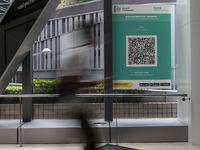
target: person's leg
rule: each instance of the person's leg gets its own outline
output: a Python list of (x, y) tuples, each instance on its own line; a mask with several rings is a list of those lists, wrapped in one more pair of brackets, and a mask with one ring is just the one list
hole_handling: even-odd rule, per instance
[(81, 122), (81, 125), (83, 130), (85, 134), (87, 139), (86, 139), (87, 141), (85, 150), (95, 150), (95, 143), (93, 133), (91, 128), (87, 120), (87, 118), (85, 114), (83, 113), (79, 113), (78, 112), (77, 117)]

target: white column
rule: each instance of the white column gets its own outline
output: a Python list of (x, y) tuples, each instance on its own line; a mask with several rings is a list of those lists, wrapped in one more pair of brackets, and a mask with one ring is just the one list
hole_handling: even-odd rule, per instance
[[(190, 45), (191, 47), (190, 38), (190, 0), (177, 0), (177, 49), (178, 69), (178, 78), (177, 76), (178, 82), (178, 91), (181, 93), (185, 93), (191, 95), (191, 60), (190, 56), (191, 54)], [(183, 122), (189, 125), (190, 121), (190, 115), (191, 117), (190, 110), (190, 102), (186, 101), (184, 102), (180, 99), (178, 99), (178, 118)]]
[(189, 141), (191, 144), (200, 145), (200, 57), (200, 7), (199, 9), (200, 4), (200, 0), (177, 0), (177, 40), (178, 62), (178, 91), (182, 93), (187, 93), (191, 99), (191, 101), (182, 102), (181, 100), (178, 100), (178, 119), (189, 125)]
[(190, 0), (190, 5), (191, 13), (190, 18), (191, 16), (191, 134), (190, 139), (192, 144), (195, 144), (200, 145), (200, 6), (200, 1), (198, 0)]

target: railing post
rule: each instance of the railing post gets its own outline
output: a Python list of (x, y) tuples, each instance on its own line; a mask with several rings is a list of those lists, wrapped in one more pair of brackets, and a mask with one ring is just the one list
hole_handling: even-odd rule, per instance
[[(33, 87), (32, 86), (33, 79), (32, 70), (32, 51), (30, 51), (27, 55), (23, 62), (22, 67), (23, 67), (22, 70), (22, 76), (23, 90), (23, 94), (32, 94)], [(28, 122), (32, 120), (32, 113), (33, 115), (32, 108), (32, 98), (30, 97), (28, 98), (24, 98), (26, 99), (23, 103), (23, 122)]]
[(19, 109), (20, 113), (19, 118), (20, 125), (19, 126), (19, 143), (21, 148), (22, 146), (22, 97), (19, 97)]
[[(112, 0), (104, 0), (104, 77), (105, 79), (111, 77), (112, 77)], [(106, 97), (104, 98), (105, 108), (105, 121), (113, 121), (113, 97)], [(107, 94), (112, 94), (112, 80), (105, 80), (104, 89), (105, 90), (104, 93)]]

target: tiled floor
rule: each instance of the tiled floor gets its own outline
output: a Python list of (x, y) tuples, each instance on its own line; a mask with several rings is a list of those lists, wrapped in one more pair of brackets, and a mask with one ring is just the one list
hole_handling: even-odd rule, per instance
[[(200, 146), (197, 146), (186, 143), (121, 143), (118, 145), (127, 147), (132, 148), (134, 148), (142, 150), (200, 150)], [(40, 144), (38, 145), (39, 144), (32, 145), (34, 144), (28, 145), (30, 144), (24, 144), (23, 147), (21, 147), (18, 145), (2, 145), (4, 144), (0, 145), (0, 150), (83, 150), (83, 146), (80, 144)]]

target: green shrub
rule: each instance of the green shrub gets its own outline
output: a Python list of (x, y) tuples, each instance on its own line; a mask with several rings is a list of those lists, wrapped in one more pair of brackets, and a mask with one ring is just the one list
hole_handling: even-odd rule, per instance
[[(42, 80), (38, 78), (39, 79), (33, 79), (33, 94), (57, 94), (59, 89), (59, 81), (57, 80)], [(101, 82), (101, 83), (93, 87), (86, 88), (80, 89), (80, 94), (103, 94), (104, 92), (104, 82)], [(5, 91), (4, 94), (22, 94), (22, 86), (8, 86)], [(144, 90), (140, 90), (134, 89), (136, 90), (113, 90), (113, 93), (116, 94), (123, 94), (121, 93), (132, 94), (130, 93), (135, 94), (133, 93), (141, 94), (145, 92)], [(124, 98), (127, 99), (133, 99), (131, 98)], [(99, 99), (98, 97), (97, 99)]]
[(22, 94), (22, 86), (7, 86), (6, 90), (5, 90), (4, 94), (12, 94), (10, 95), (18, 94)]
[[(40, 80), (39, 78), (37, 79), (33, 79), (33, 94), (54, 94), (58, 93), (58, 89), (59, 81), (57, 80)], [(13, 86), (9, 85), (9, 87), (8, 85), (4, 93), (5, 94), (12, 94), (10, 95), (18, 94), (22, 94), (22, 86)]]
[(92, 0), (78, 0), (78, 3), (82, 3), (87, 2)]
[(58, 93), (58, 91), (59, 81), (57, 80), (41, 80), (38, 78), (39, 79), (34, 79), (33, 82), (33, 94), (54, 94)]

